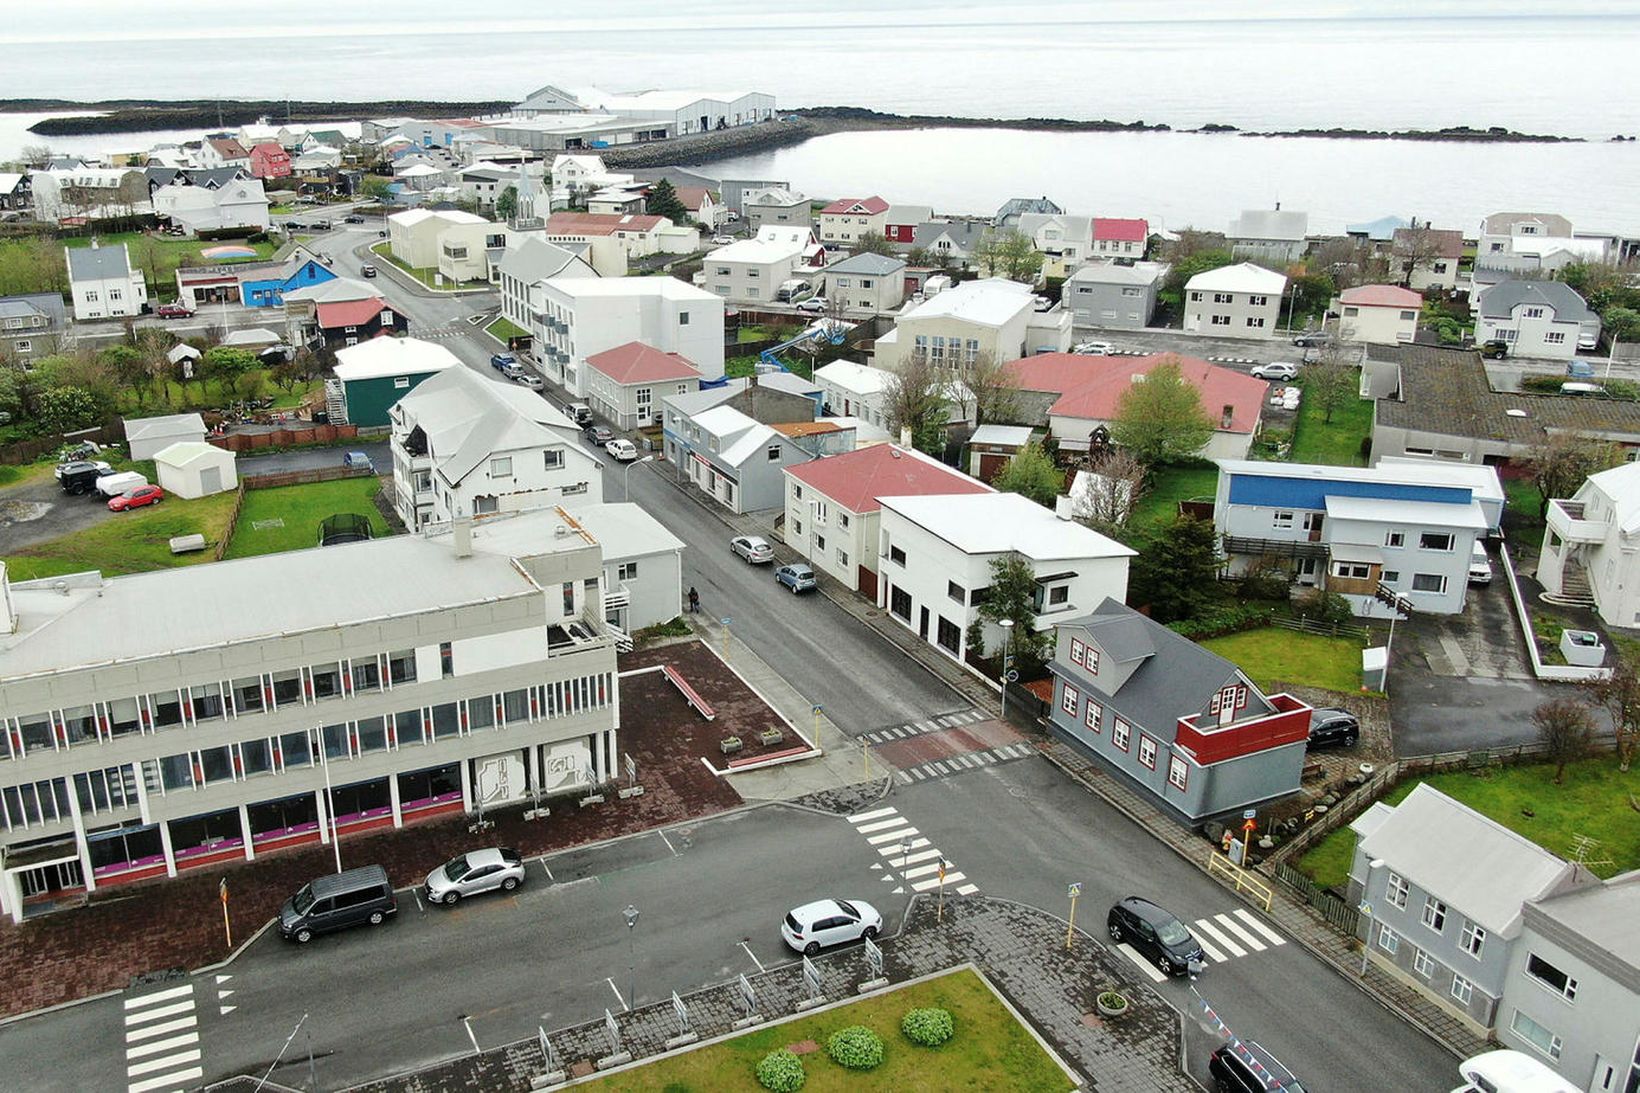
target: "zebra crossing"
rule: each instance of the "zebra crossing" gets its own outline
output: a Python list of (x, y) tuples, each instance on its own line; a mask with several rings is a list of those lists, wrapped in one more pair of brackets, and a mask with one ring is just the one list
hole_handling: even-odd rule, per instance
[[(1231, 912), (1195, 920), (1192, 924), (1192, 933), (1211, 963), (1220, 963), (1287, 944), (1286, 939), (1248, 909), (1239, 908)], [(1155, 982), (1164, 982), (1169, 977), (1127, 942), (1115, 946)]]
[(202, 1054), (194, 993), (192, 983), (125, 1000), (123, 1004), (125, 1033), (128, 1093), (153, 1093), (157, 1091), (181, 1091), (203, 1077)]
[(929, 779), (943, 777), (964, 771), (1029, 756), (1034, 752), (1028, 744), (1018, 743), (981, 751), (955, 755), (899, 770), (895, 778), (902, 784), (912, 784)]
[(896, 874), (917, 893), (938, 889), (942, 883), (940, 872), (944, 868), (943, 883), (954, 888), (957, 894), (970, 896), (980, 890), (959, 871), (896, 808), (889, 806), (846, 817), (849, 821), (884, 860), (873, 868), (884, 867), (884, 882), (892, 882)]
[(985, 719), (986, 715), (982, 711), (970, 708), (916, 722), (894, 726), (862, 734), (861, 739), (874, 745), (974, 723)]

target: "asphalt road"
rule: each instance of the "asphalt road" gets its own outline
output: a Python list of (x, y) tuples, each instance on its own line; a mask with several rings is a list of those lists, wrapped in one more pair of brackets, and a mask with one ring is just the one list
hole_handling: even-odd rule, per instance
[(31, 476), (28, 480), (0, 489), (0, 555), (79, 531), (114, 517), (95, 495), (77, 496), (64, 493), (53, 474), (47, 473), (43, 477)]

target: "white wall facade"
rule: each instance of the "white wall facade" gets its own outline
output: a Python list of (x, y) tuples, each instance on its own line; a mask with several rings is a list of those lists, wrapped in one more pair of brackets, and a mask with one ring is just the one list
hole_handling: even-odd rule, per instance
[[(595, 280), (553, 279), (542, 282), (542, 313), (553, 325), (537, 324), (536, 357), (552, 380), (580, 397), (588, 394), (587, 357), (637, 340), (658, 350), (679, 354), (697, 366), (704, 381), (724, 375), (723, 299), (671, 278), (602, 278)], [(577, 293), (576, 284), (604, 286), (620, 285), (620, 289)]]
[(1258, 293), (1187, 290), (1185, 294), (1183, 328), (1187, 331), (1215, 334), (1230, 337), (1266, 337), (1275, 334), (1281, 301), (1281, 293)]
[(1418, 309), (1344, 304), (1340, 309), (1339, 325), (1345, 339), (1373, 344), (1394, 345), (1415, 341), (1419, 315)]
[(1508, 342), (1512, 356), (1569, 359), (1577, 355), (1581, 325), (1577, 322), (1557, 320), (1555, 310), (1547, 305), (1522, 303), (1513, 308), (1509, 317), (1489, 317), (1476, 312), (1476, 342), (1498, 339)]
[(859, 566), (874, 572), (878, 569), (877, 551), (881, 511), (860, 514), (842, 507), (829, 497), (787, 473), (785, 477), (786, 499), (785, 544), (795, 550), (815, 568), (834, 578), (851, 591), (859, 590)]

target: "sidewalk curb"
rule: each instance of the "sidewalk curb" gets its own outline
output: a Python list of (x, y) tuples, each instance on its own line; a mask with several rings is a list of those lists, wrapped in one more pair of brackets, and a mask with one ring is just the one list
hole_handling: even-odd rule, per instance
[(238, 959), (245, 951), (265, 934), (277, 921), (277, 916), (267, 920), (246, 940), (231, 953), (221, 961), (192, 970), (189, 975), (203, 975), (225, 968)]
[(129, 988), (117, 988), (82, 998), (69, 1000), (22, 1013), (0, 1018), (0, 1028), (34, 1018), (46, 1016), (67, 1009), (117, 996), (124, 993)]

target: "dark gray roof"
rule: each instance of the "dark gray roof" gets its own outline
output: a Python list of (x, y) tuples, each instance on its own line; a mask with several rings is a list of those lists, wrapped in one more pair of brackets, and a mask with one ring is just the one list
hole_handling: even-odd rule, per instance
[(1553, 309), (1556, 321), (1581, 323), (1596, 318), (1580, 295), (1568, 285), (1557, 281), (1539, 281), (1507, 280), (1496, 285), (1483, 294), (1480, 301), (1480, 313), (1486, 318), (1510, 318), (1514, 308), (1523, 304), (1539, 304)]
[(77, 247), (67, 248), (68, 264), (71, 280), (97, 280), (129, 276), (130, 270), (126, 249), (122, 243), (118, 245)]
[(948, 236), (960, 249), (971, 250), (992, 226), (981, 221), (960, 220), (949, 222), (931, 222), (919, 225), (914, 229), (912, 246), (928, 248), (943, 234)]
[(1631, 871), (1594, 885), (1526, 904), (1524, 914), (1526, 925), (1575, 953), (1633, 991), (1640, 992), (1640, 871)]
[(860, 253), (841, 260), (825, 268), (825, 272), (858, 275), (887, 276), (902, 270), (906, 264), (902, 258), (871, 253)]
[(654, 182), (663, 178), (669, 180), (675, 186), (702, 188), (717, 192), (721, 184), (719, 180), (676, 167), (662, 167), (660, 168), (636, 168), (629, 171), (639, 181)]
[(1014, 198), (1007, 201), (999, 208), (994, 223), (1003, 224), (1025, 213), (1034, 213), (1054, 215), (1064, 214), (1065, 210), (1045, 196), (1035, 198)]
[(26, 318), (42, 314), (48, 319), (49, 329), (59, 329), (65, 326), (66, 312), (62, 297), (56, 293), (41, 293), (0, 297), (0, 319), (13, 318)]

